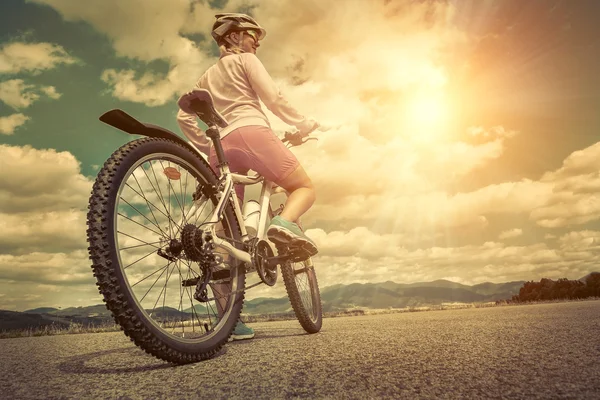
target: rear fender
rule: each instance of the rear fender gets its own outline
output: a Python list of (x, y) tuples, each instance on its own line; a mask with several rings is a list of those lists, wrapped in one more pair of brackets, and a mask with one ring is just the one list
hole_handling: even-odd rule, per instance
[[(133, 135), (140, 135), (149, 137), (169, 139), (182, 145), (190, 150), (194, 153), (200, 155), (201, 153), (199, 150), (176, 134), (159, 126), (140, 122), (125, 112), (119, 109), (114, 109), (105, 113), (99, 117), (100, 121), (101, 121), (120, 130)], [(199, 158), (212, 170), (207, 161), (201, 155)]]

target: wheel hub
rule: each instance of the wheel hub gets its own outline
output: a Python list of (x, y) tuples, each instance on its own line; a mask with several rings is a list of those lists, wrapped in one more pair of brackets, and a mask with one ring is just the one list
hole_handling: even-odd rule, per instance
[(176, 239), (172, 239), (169, 244), (167, 251), (172, 255), (176, 257), (180, 255), (183, 250), (183, 245), (180, 241)]

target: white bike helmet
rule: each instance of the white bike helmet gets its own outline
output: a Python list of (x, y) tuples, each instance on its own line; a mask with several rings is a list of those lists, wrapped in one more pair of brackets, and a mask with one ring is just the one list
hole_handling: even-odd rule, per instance
[(226, 39), (225, 37), (228, 33), (236, 31), (252, 30), (256, 31), (259, 35), (258, 39), (261, 40), (266, 36), (266, 30), (261, 27), (253, 18), (245, 14), (237, 13), (221, 13), (214, 15), (217, 19), (214, 24), (211, 33), (218, 45), (222, 45)]

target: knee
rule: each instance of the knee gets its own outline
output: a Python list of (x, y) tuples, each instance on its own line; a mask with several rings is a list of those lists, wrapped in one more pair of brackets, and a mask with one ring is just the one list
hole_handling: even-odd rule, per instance
[(315, 202), (316, 200), (316, 191), (314, 186), (311, 180), (309, 178), (306, 183), (301, 187), (306, 190), (308, 195), (307, 197), (310, 197), (312, 202)]
[(315, 188), (311, 179), (307, 177), (304, 179), (302, 181), (298, 183), (294, 189), (295, 190), (300, 189), (304, 189), (309, 191), (313, 193), (314, 195), (315, 189)]

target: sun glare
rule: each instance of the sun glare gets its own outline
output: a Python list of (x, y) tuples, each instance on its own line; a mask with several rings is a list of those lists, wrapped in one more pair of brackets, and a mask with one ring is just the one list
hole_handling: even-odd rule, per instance
[(418, 94), (411, 99), (406, 108), (405, 121), (408, 125), (412, 133), (412, 137), (419, 141), (431, 141), (441, 137), (446, 130), (446, 126), (448, 122), (448, 110), (447, 103), (442, 95), (438, 94)]

